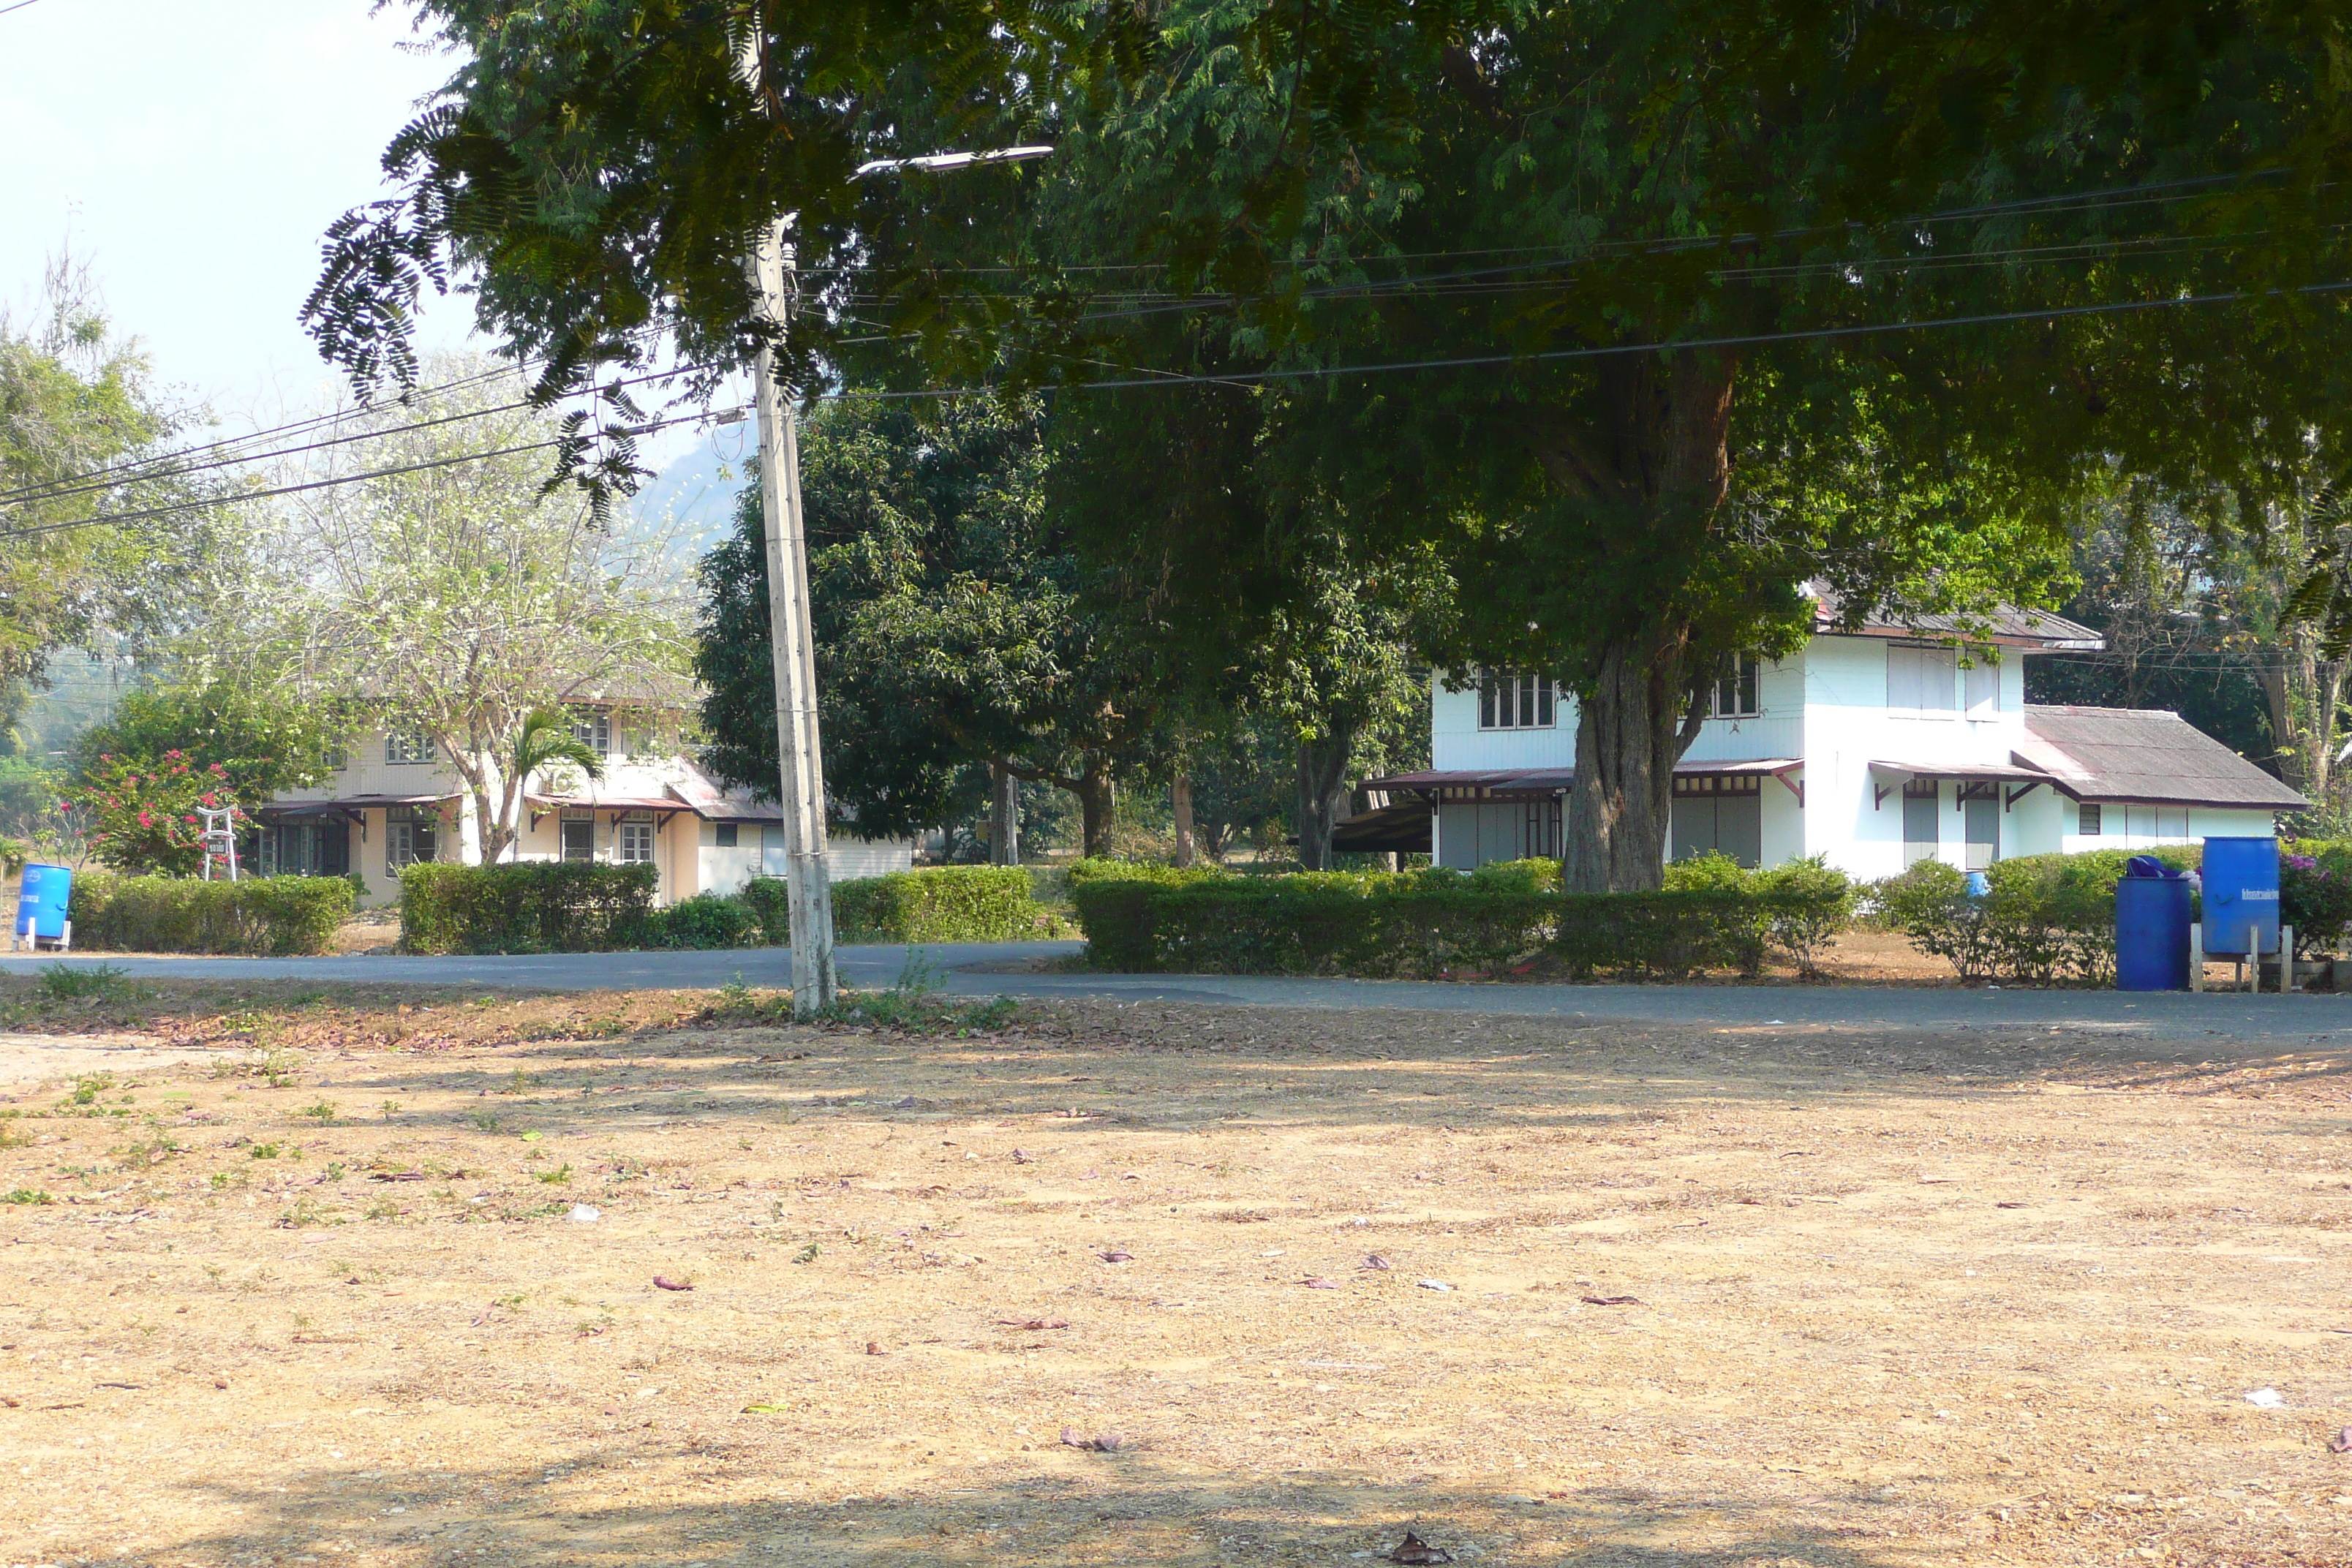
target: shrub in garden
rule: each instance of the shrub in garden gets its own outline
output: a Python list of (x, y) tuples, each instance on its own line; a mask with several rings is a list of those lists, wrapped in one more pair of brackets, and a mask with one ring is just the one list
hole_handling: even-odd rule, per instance
[(2341, 951), (2352, 924), (2352, 842), (2308, 839), (2284, 845), (2281, 864), (2281, 920), (2294, 928), (2297, 955)]
[(1033, 882), (1026, 869), (1004, 867), (944, 867), (906, 871), (840, 882), (832, 890), (836, 941), (857, 942), (993, 942), (1035, 934), (1043, 913), (1032, 898)]
[(106, 865), (134, 874), (192, 877), (202, 869), (204, 854), (199, 808), (236, 807), (220, 763), (198, 770), (182, 752), (173, 750), (158, 761), (110, 754), (100, 756), (82, 780), (63, 792), (93, 854)]
[(429, 862), (409, 866), (401, 870), (401, 948), (417, 953), (490, 953), (610, 951), (635, 946), (644, 942), (658, 884), (657, 870), (651, 864), (614, 865), (583, 862), (531, 862), (471, 866)]
[(117, 877), (82, 873), (73, 879), (69, 910), (76, 946), (103, 950), (278, 956), (326, 952), (339, 926), (352, 913), (356, 894), (344, 878), (295, 877), (255, 878), (231, 882), (155, 877)]
[(1871, 888), (1870, 896), (1881, 917), (1921, 951), (1948, 960), (1963, 978), (1999, 978), (2027, 984), (2105, 984), (2115, 973), (2115, 889), (2133, 854), (2149, 854), (2179, 869), (2193, 868), (2199, 856), (2194, 847), (2168, 847), (2151, 850), (2101, 850), (2079, 854), (2022, 857), (1997, 862), (1986, 873), (1990, 892), (1977, 900), (1966, 895), (1964, 873), (1939, 861), (1925, 861)]

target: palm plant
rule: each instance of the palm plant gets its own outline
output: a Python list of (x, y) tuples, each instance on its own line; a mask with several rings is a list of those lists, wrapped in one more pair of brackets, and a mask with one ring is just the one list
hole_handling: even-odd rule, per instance
[(576, 735), (572, 716), (561, 710), (542, 709), (527, 714), (517, 736), (511, 777), (519, 786), (526, 786), (530, 775), (553, 764), (567, 763), (576, 767), (591, 780), (600, 780), (604, 773), (603, 757)]

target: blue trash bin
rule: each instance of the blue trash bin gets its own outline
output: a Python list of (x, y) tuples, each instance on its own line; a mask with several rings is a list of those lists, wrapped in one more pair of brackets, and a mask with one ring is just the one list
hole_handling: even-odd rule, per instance
[(2135, 858), (2116, 885), (2116, 987), (2123, 991), (2187, 990), (2189, 984), (2191, 886), (2187, 878), (2150, 858)]
[(2281, 940), (2279, 854), (2277, 839), (2269, 837), (2213, 837), (2203, 840), (2204, 951), (2213, 957), (2252, 958), (2277, 954)]
[(63, 942), (68, 934), (72, 872), (70, 868), (41, 864), (27, 864), (23, 870), (15, 933), (19, 940)]

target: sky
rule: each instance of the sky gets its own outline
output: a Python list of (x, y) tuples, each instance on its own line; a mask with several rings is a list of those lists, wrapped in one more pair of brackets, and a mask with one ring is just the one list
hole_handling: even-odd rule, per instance
[[(160, 380), (199, 395), (232, 429), (272, 423), (333, 393), (337, 384), (297, 322), (327, 226), (345, 210), (386, 193), (378, 163), (383, 145), (452, 68), (446, 57), (414, 51), (409, 12), (396, 4), (372, 16), (369, 0), (41, 0), (0, 16), (0, 58), (9, 62), (0, 100), (0, 302), (21, 317), (37, 302), (45, 265), (62, 250), (90, 265), (100, 300), (117, 331), (143, 340)], [(425, 314), (427, 343), (454, 348), (467, 338), (467, 301), (451, 300)]]

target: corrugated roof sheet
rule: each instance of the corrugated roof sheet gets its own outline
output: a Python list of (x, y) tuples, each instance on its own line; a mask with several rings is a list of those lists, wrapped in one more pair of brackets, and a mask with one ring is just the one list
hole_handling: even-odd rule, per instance
[(2309, 805), (2304, 796), (2168, 710), (2027, 705), (2025, 742), (2015, 751), (2016, 761), (2046, 772), (2070, 794), (2086, 801), (2116, 801), (2294, 810)]
[[(2049, 612), (1998, 605), (1968, 616), (1929, 616), (1904, 621), (1873, 614), (1846, 635), (1990, 642), (2002, 646), (2049, 650), (2095, 651), (2105, 647), (2104, 639), (2096, 631)], [(1811, 590), (1816, 601), (1816, 626), (1832, 632), (1843, 611), (1835, 594), (1817, 585)]]

